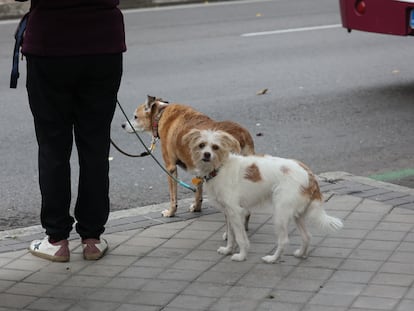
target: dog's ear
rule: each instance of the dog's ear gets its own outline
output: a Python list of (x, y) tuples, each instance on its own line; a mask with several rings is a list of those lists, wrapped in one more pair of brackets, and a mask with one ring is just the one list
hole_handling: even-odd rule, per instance
[(193, 129), (188, 132), (188, 133), (184, 135), (182, 139), (184, 144), (189, 146), (191, 147), (195, 143), (193, 142), (199, 138), (200, 138), (200, 130), (198, 129)]
[(147, 95), (147, 99), (145, 103), (145, 111), (151, 111), (151, 110), (155, 103), (157, 99), (156, 98), (156, 97), (149, 95)]
[(240, 154), (241, 153), (241, 149), (239, 141), (233, 137), (233, 136), (226, 132), (222, 131), (217, 131), (220, 132), (221, 139), (221, 143), (222, 143), (224, 148), (231, 151), (231, 152)]

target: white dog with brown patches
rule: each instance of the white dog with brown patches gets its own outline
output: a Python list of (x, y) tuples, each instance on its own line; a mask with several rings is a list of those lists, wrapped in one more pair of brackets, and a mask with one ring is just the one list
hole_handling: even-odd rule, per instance
[(268, 203), (273, 207), (275, 229), (278, 239), (277, 249), (274, 254), (261, 258), (267, 263), (274, 263), (280, 258), (288, 241), (288, 224), (293, 218), (302, 238), (302, 246), (294, 252), (294, 256), (303, 258), (307, 257), (311, 235), (305, 227), (305, 217), (308, 216), (317, 222), (323, 229), (339, 230), (343, 225), (340, 219), (328, 215), (322, 207), (323, 200), (316, 177), (304, 164), (294, 160), (268, 156), (241, 156), (234, 154), (240, 151), (239, 143), (230, 135), (222, 131), (202, 130), (194, 129), (183, 138), (189, 143), (193, 159), (200, 176), (204, 176), (207, 194), (209, 199), (224, 211), (228, 224), (227, 246), (218, 248), (219, 253), (225, 255), (232, 254), (237, 243), (240, 252), (232, 255), (231, 259), (235, 261), (242, 261), (246, 259), (249, 246), (249, 241), (243, 224), (245, 216), (250, 209)]

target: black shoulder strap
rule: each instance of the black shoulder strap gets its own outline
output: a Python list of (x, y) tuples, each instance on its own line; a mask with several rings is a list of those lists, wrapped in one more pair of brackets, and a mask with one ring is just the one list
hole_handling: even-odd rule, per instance
[(22, 18), (20, 21), (15, 33), (15, 44), (13, 54), (13, 58), (11, 75), (10, 82), (10, 88), (16, 88), (17, 86), (17, 81), (19, 77), (19, 63), (20, 49), (23, 41), (23, 37), (27, 24), (29, 13), (26, 13)]

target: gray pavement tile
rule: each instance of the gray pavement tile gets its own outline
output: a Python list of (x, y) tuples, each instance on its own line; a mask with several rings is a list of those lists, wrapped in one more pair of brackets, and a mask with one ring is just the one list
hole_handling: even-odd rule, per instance
[(402, 214), (394, 212), (394, 209), (393, 212), (392, 212), (383, 219), (383, 221), (388, 222), (404, 223), (413, 224), (414, 222), (414, 214)]
[(201, 274), (196, 280), (198, 282), (217, 283), (227, 285), (233, 285), (237, 283), (237, 282), (241, 277), (240, 273), (234, 272), (212, 271), (209, 270)]
[(310, 252), (310, 256), (315, 257), (325, 257), (342, 258), (346, 258), (350, 255), (353, 250), (354, 249), (349, 248), (333, 247), (321, 247), (319, 246), (314, 249)]
[(276, 285), (276, 289), (288, 290), (299, 291), (312, 292), (318, 292), (325, 282), (325, 280), (319, 280), (313, 279), (315, 280), (306, 279), (294, 278), (290, 276), (288, 277), (277, 281)]
[(166, 306), (167, 310), (171, 307), (180, 310), (184, 309), (199, 310), (207, 310), (209, 306), (213, 304), (216, 300), (215, 298), (186, 295), (181, 294), (176, 297)]
[(181, 262), (182, 260), (178, 261), (179, 257), (162, 257), (146, 256), (139, 259), (134, 263), (133, 262), (133, 266), (150, 267), (165, 267), (170, 266), (177, 262)]
[(0, 293), (0, 296), (1, 306), (5, 308), (11, 308), (22, 309), (37, 299), (36, 297), (24, 295), (19, 295), (4, 293)]
[(272, 300), (273, 303), (282, 302), (286, 303), (305, 304), (314, 294), (315, 293), (309, 292), (290, 290), (277, 290), (273, 289), (267, 297)]
[(402, 298), (407, 290), (406, 287), (384, 285), (381, 285), (369, 284), (362, 293), (363, 296), (379, 297), (386, 298), (391, 298), (398, 299)]
[(134, 291), (130, 289), (126, 289), (124, 288), (120, 289), (112, 288), (98, 288), (89, 299), (97, 300), (97, 301), (118, 302), (123, 302), (128, 297), (132, 294), (134, 293)]
[(66, 310), (69, 311), (86, 311), (84, 310), (91, 311), (113, 311), (119, 304), (120, 303), (106, 302), (97, 301), (85, 300), (81, 300), (83, 301), (76, 302), (73, 306)]
[(409, 274), (414, 275), (414, 262), (408, 263), (407, 263), (387, 262), (381, 267), (380, 272), (391, 273)]
[(162, 246), (152, 250), (149, 254), (148, 252), (147, 256), (154, 257), (166, 257), (173, 261), (173, 259), (177, 260), (187, 255), (189, 251), (188, 249), (168, 248)]
[(192, 282), (191, 285), (186, 288), (183, 292), (183, 294), (195, 296), (217, 297), (216, 298), (224, 296), (224, 295), (231, 287), (230, 285), (226, 285), (214, 283), (197, 282), (196, 280), (196, 282)]
[[(345, 307), (335, 306), (331, 306), (315, 305), (308, 304), (301, 310), (304, 311), (342, 311), (349, 310)], [(364, 311), (362, 310), (357, 310), (360, 311)]]
[(302, 260), (300, 263), (301, 266), (306, 267), (322, 268), (333, 269), (338, 269), (342, 263), (343, 262), (343, 258), (339, 258), (319, 257), (312, 257), (314, 256), (306, 258), (306, 260)]
[(414, 242), (402, 242), (397, 249), (397, 251), (408, 252), (414, 252)]
[(356, 299), (356, 300), (353, 305), (353, 307), (358, 308), (368, 308), (378, 310), (392, 310), (397, 304), (398, 303), (398, 299), (387, 298), (375, 297), (361, 296)]
[(391, 231), (374, 230), (369, 233), (366, 237), (366, 239), (378, 240), (383, 241), (400, 241), (405, 237), (406, 233), (407, 232)]
[(196, 239), (181, 238), (175, 237), (172, 239), (170, 239), (163, 244), (163, 247), (170, 248), (190, 249), (192, 249), (200, 245), (201, 241)]
[(177, 294), (179, 293), (191, 283), (187, 281), (169, 280), (153, 279), (155, 280), (151, 280), (145, 284), (142, 288), (143, 291), (152, 291), (164, 293), (168, 293)]
[(373, 250), (377, 250), (392, 251), (396, 250), (400, 243), (400, 241), (393, 241), (373, 240), (369, 240), (367, 239), (362, 242), (358, 247), (360, 249)]
[(104, 287), (110, 288), (127, 289), (132, 289), (136, 290), (139, 289), (145, 284), (149, 281), (149, 279), (139, 278), (118, 277), (114, 277), (116, 278), (112, 278), (109, 282), (104, 285)]
[(194, 281), (198, 276), (199, 278), (200, 274), (204, 271), (197, 270), (193, 270), (185, 269), (187, 270), (180, 269), (176, 269), (170, 268), (172, 269), (167, 269), (157, 276), (158, 279), (175, 280)]
[(414, 300), (405, 300), (404, 298), (404, 300), (400, 302), (400, 303), (396, 309), (396, 311), (412, 311), (413, 309), (414, 304)]
[(18, 282), (20, 283), (15, 283), (14, 285), (9, 287), (5, 292), (7, 293), (19, 295), (37, 296), (38, 297), (43, 296), (54, 287), (54, 285), (46, 284), (38, 284), (22, 282)]
[(309, 304), (323, 305), (327, 306), (338, 307), (346, 307), (350, 306), (357, 296), (355, 295), (338, 294), (332, 293), (327, 294), (321, 293), (317, 293), (309, 302)]
[(157, 248), (154, 246), (138, 246), (122, 244), (123, 245), (120, 245), (114, 249), (109, 249), (109, 252), (114, 255), (134, 256), (138, 258), (146, 255), (152, 251)]
[(384, 222), (379, 223), (376, 228), (377, 230), (392, 231), (398, 231), (409, 232), (414, 226), (414, 224), (406, 223), (386, 222), (382, 221)]
[(133, 267), (129, 267), (119, 274), (120, 277), (139, 278), (154, 278), (160, 274), (165, 269), (158, 267), (151, 267), (131, 266)]
[(412, 252), (398, 251), (395, 252), (389, 259), (389, 261), (395, 262), (408, 263), (414, 263), (414, 249), (412, 249)]
[(166, 242), (168, 240), (165, 238), (151, 237), (147, 237), (139, 235), (137, 235), (133, 237), (124, 242), (125, 245), (133, 246), (137, 247), (146, 246), (153, 247), (157, 247), (162, 244)]
[(34, 272), (29, 271), (21, 270), (8, 269), (0, 268), (0, 280), (16, 281), (17, 282), (25, 280), (25, 279), (29, 276)]
[(172, 268), (176, 269), (189, 270), (204, 271), (210, 268), (216, 264), (216, 261), (210, 261), (192, 260), (182, 259), (173, 264), (171, 267)]
[(296, 268), (289, 274), (289, 277), (298, 279), (311, 280), (326, 280), (330, 278), (334, 272), (334, 270), (330, 269), (323, 268), (303, 267), (300, 266)]
[(340, 267), (341, 270), (362, 271), (375, 272), (379, 270), (383, 264), (385, 262), (381, 261), (367, 260), (352, 259), (348, 259), (344, 261)]
[[(134, 294), (130, 295), (128, 299), (125, 301), (129, 304), (134, 304), (153, 306), (164, 306), (170, 302), (175, 296), (176, 298), (176, 293), (168, 293), (164, 292), (160, 293), (159, 291), (147, 291), (141, 290), (139, 291), (138, 291)], [(141, 310), (138, 308), (134, 310)]]
[(386, 250), (376, 250), (356, 248), (351, 254), (348, 258), (354, 259), (365, 260), (384, 261), (388, 259), (392, 253), (392, 251)]
[(364, 289), (366, 285), (367, 284), (360, 284), (352, 282), (341, 282), (343, 281), (338, 282), (333, 280), (331, 280), (326, 283), (323, 286), (319, 292), (319, 293), (324, 294), (330, 294), (354, 296), (355, 297), (361, 293)]
[(93, 265), (90, 265), (86, 267), (77, 274), (82, 275), (88, 275), (93, 276), (97, 275), (107, 277), (112, 277), (117, 275), (121, 272), (126, 269), (125, 266), (106, 265), (100, 264), (100, 262)]
[(230, 297), (234, 298), (259, 300), (268, 297), (272, 289), (268, 288), (249, 287), (245, 286), (234, 286), (225, 293), (224, 297)]
[(406, 287), (411, 286), (414, 281), (414, 275), (401, 274), (391, 273), (387, 273), (381, 272), (383, 273), (377, 273), (374, 277), (370, 282), (370, 283), (380, 285), (389, 285), (400, 286), (404, 286)]
[(110, 279), (109, 277), (96, 276), (80, 275), (72, 275), (74, 276), (70, 276), (67, 280), (63, 282), (63, 286), (84, 287), (98, 287), (102, 286), (107, 283)]
[(79, 301), (84, 300), (93, 295), (93, 294), (96, 290), (96, 288), (92, 287), (86, 287), (64, 286), (53, 286), (52, 288), (47, 294), (39, 296), (40, 297), (44, 297), (59, 298), (71, 300), (75, 301)]
[(184, 258), (184, 259), (189, 260), (200, 260), (211, 261), (215, 261), (219, 260), (225, 256), (218, 254), (216, 250), (208, 250), (196, 249), (194, 250), (189, 252)]
[(302, 304), (294, 303), (290, 303), (275, 301), (271, 300), (267, 300), (263, 302), (262, 302), (256, 310), (259, 311), (268, 311), (272, 310), (283, 311), (300, 311), (303, 306)]
[(117, 255), (109, 253), (99, 260), (99, 264), (105, 265), (124, 266), (129, 266), (136, 262), (138, 257), (134, 256), (122, 255)]
[(370, 279), (374, 276), (374, 272), (362, 271), (339, 270), (334, 273), (331, 278), (330, 281), (341, 282), (349, 282), (360, 283), (364, 284), (368, 283)]
[(217, 302), (213, 304), (210, 308), (211, 311), (235, 310), (240, 311), (251, 311), (256, 310), (256, 309), (261, 302), (256, 300), (252, 300), (233, 298), (222, 298), (217, 301)]
[(122, 305), (118, 307), (115, 311), (135, 311), (139, 310), (140, 311), (159, 311), (159, 307), (155, 306), (138, 305), (130, 304), (122, 304)]
[(8, 280), (1, 280), (0, 278), (0, 292), (3, 292), (15, 285), (20, 283), (17, 282)]

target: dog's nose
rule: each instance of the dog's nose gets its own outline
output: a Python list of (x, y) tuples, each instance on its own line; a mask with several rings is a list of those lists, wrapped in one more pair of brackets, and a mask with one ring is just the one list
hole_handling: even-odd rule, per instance
[(211, 156), (211, 153), (207, 152), (205, 152), (203, 156), (204, 160), (210, 160)]
[(124, 123), (122, 123), (121, 126), (124, 130), (126, 126), (126, 124)]

